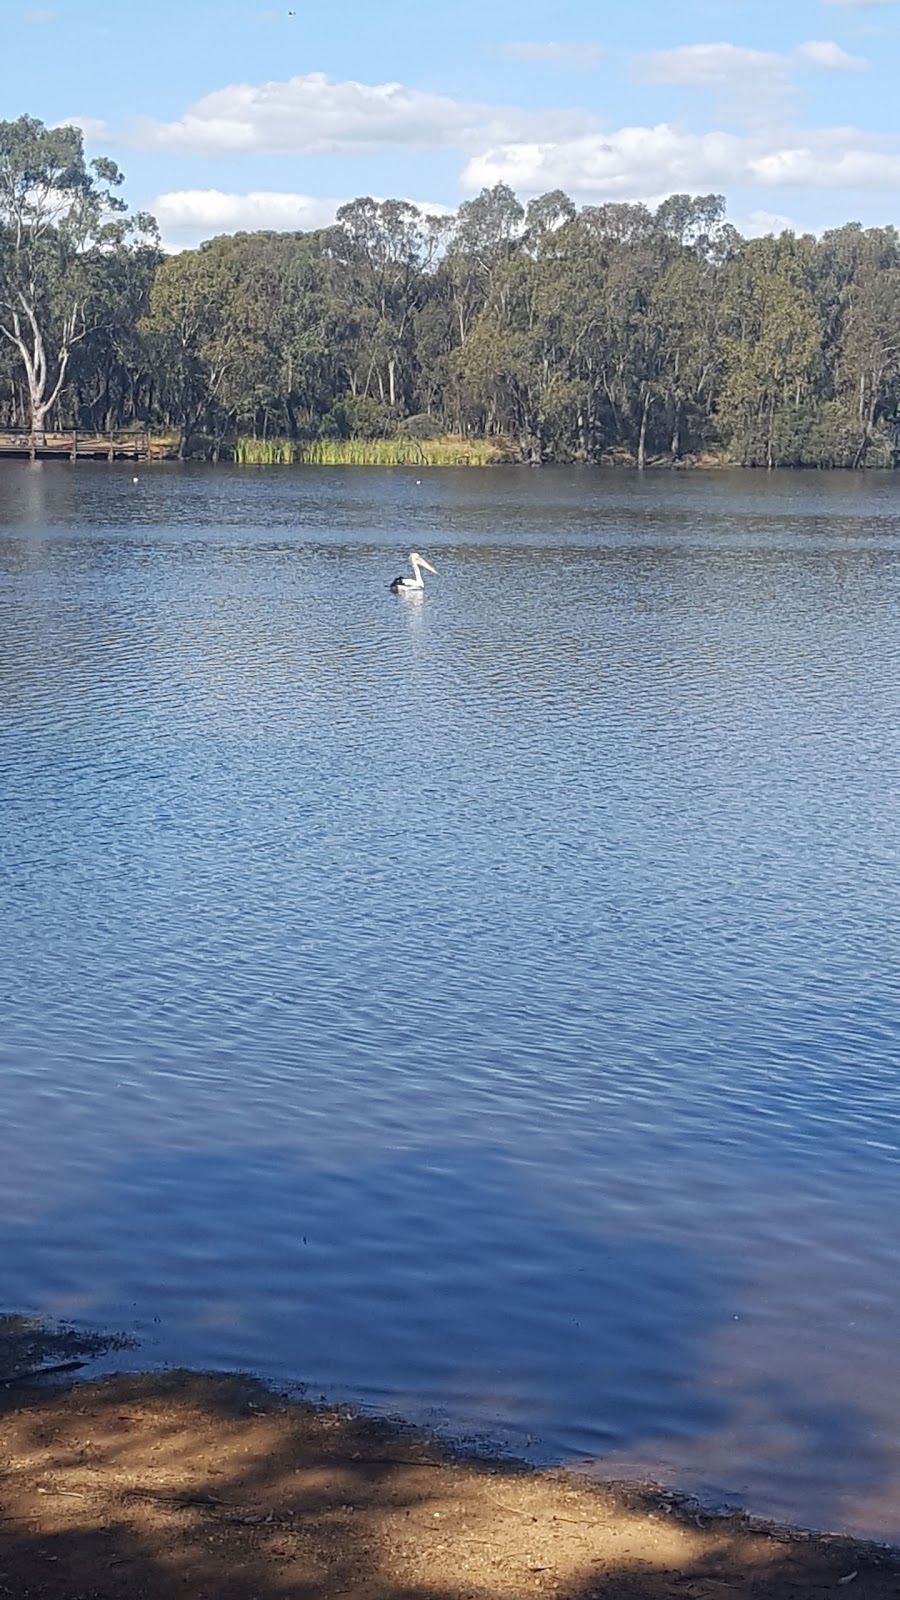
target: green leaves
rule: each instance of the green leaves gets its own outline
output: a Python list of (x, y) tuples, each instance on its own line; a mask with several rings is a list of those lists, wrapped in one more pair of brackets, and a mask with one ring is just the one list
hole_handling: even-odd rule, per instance
[[(4, 247), (0, 259), (0, 339), (10, 349), (25, 385), (31, 432), (42, 433), (46, 418), (61, 396), (74, 346), (86, 337), (93, 318), (103, 315), (93, 296), (96, 279), (87, 268), (88, 255), (121, 249), (134, 226), (126, 221), (126, 204), (112, 192), (124, 181), (114, 162), (102, 157), (85, 164), (82, 134), (76, 127), (47, 128), (37, 119), (26, 116), (0, 123), (0, 234)], [(151, 224), (153, 220), (142, 216), (137, 220), (138, 232)]]

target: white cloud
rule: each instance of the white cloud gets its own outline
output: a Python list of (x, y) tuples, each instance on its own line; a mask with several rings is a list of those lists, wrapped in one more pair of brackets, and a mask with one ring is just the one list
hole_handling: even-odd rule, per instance
[(784, 214), (761, 210), (755, 210), (745, 215), (728, 218), (744, 238), (754, 238), (770, 235), (779, 235), (786, 231), (799, 233), (803, 231), (792, 218)]
[(740, 95), (778, 94), (788, 88), (792, 71), (798, 63), (809, 64), (825, 70), (861, 70), (868, 65), (864, 58), (849, 54), (834, 41), (812, 40), (802, 43), (793, 54), (760, 51), (723, 42), (683, 46), (638, 57), (637, 64), (641, 76), (650, 83), (704, 89)]
[(772, 129), (740, 134), (717, 131), (698, 135), (671, 124), (627, 127), (612, 133), (561, 141), (511, 143), (495, 147), (469, 160), (461, 179), (466, 191), (503, 181), (525, 196), (560, 187), (582, 201), (655, 200), (673, 192), (804, 185), (821, 189), (886, 188), (900, 183), (900, 143), (841, 128), (783, 132)]
[(583, 111), (551, 111), (536, 113), (461, 101), (394, 83), (372, 85), (332, 79), (322, 73), (312, 73), (286, 80), (254, 85), (233, 85), (214, 91), (190, 107), (178, 121), (166, 123), (143, 118), (135, 125), (134, 135), (142, 146), (226, 153), (347, 154), (390, 144), (421, 148), (473, 148), (529, 137), (568, 138), (597, 126), (597, 118)]
[(776, 53), (749, 49), (722, 42), (684, 46), (662, 51), (656, 51), (639, 58), (638, 65), (642, 75), (649, 83), (716, 89), (731, 88), (738, 80), (745, 85), (749, 79), (770, 79), (773, 75), (782, 78), (788, 69), (790, 58)]
[(302, 194), (260, 191), (241, 194), (208, 189), (175, 191), (160, 194), (148, 208), (157, 219), (166, 248), (181, 249), (218, 234), (269, 229), (280, 231), (309, 230), (329, 225), (334, 219), (340, 200), (320, 199)]
[(896, 3), (896, 0), (824, 0), (824, 3), (833, 6), (841, 6), (852, 9), (865, 10)]
[(800, 65), (829, 71), (857, 69), (867, 66), (863, 58), (852, 56), (832, 41), (808, 41), (789, 54), (740, 47), (724, 41), (683, 46), (639, 56), (634, 61), (640, 76), (649, 83), (710, 92), (716, 97), (717, 115), (723, 122), (766, 125), (783, 120), (797, 93), (796, 70)]
[(605, 47), (597, 42), (577, 42), (565, 43), (554, 41), (510, 41), (498, 47), (497, 54), (516, 60), (527, 61), (544, 61), (570, 67), (582, 68), (592, 66), (607, 53)]
[[(308, 231), (328, 226), (333, 222), (342, 200), (318, 198), (303, 194), (272, 191), (260, 191), (241, 194), (210, 189), (174, 191), (159, 195), (148, 208), (158, 221), (165, 248), (172, 252), (194, 247), (203, 240), (219, 234), (261, 230), (284, 231)], [(451, 208), (438, 203), (412, 202), (425, 214), (448, 214)]]
[(38, 25), (47, 24), (55, 20), (57, 14), (51, 10), (45, 9), (34, 9), (25, 13), (25, 21), (29, 23)]
[(806, 42), (800, 45), (797, 53), (816, 66), (828, 70), (864, 70), (869, 66), (865, 58), (848, 53), (833, 41), (816, 40)]
[(767, 186), (804, 185), (820, 188), (882, 188), (896, 185), (900, 180), (900, 152), (896, 149), (879, 149), (870, 137), (851, 129), (829, 129), (795, 136), (792, 144), (753, 154), (747, 165), (749, 181)]

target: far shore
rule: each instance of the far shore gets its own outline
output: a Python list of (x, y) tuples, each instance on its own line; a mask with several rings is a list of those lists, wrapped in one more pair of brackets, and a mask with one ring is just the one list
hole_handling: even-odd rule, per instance
[(892, 473), (900, 468), (900, 458), (872, 455), (865, 466), (852, 467), (814, 461), (770, 466), (737, 462), (719, 448), (678, 455), (649, 453), (641, 466), (630, 450), (611, 446), (596, 459), (540, 457), (509, 439), (454, 435), (431, 438), (396, 437), (304, 440), (244, 438), (215, 440), (203, 435), (194, 436), (183, 449), (175, 434), (159, 435), (124, 429), (120, 435), (79, 437), (76, 457), (72, 434), (48, 433), (33, 453), (26, 434), (0, 435), (0, 461), (28, 461), (32, 453), (38, 461), (72, 465), (116, 461), (142, 470), (164, 463), (222, 465), (246, 468), (323, 467), (383, 467), (425, 470), (450, 467), (482, 469), (501, 466), (518, 468), (583, 469), (586, 473), (675, 474), (744, 471), (767, 477), (802, 472), (838, 472), (850, 476)]
[[(820, 1600), (825, 1595), (895, 1600), (900, 1586), (900, 1550), (765, 1524), (739, 1513), (711, 1515), (695, 1502), (651, 1483), (594, 1484), (572, 1473), (531, 1469), (521, 1462), (467, 1456), (420, 1432), (343, 1407), (317, 1406), (285, 1397), (247, 1376), (175, 1371), (119, 1376), (77, 1383), (63, 1369), (78, 1347), (77, 1335), (40, 1349), (24, 1319), (0, 1319), (0, 1448), (4, 1461), (0, 1515), (0, 1594), (20, 1600), (295, 1600), (415, 1600), (519, 1600), (548, 1593), (567, 1600)], [(17, 1349), (27, 1364), (9, 1364)]]

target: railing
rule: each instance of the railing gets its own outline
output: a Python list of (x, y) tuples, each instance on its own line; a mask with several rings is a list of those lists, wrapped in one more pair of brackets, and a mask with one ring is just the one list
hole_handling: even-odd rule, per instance
[(81, 457), (116, 459), (122, 457), (135, 458), (146, 457), (149, 451), (149, 430), (145, 428), (127, 428), (103, 434), (75, 430), (63, 433), (47, 431), (39, 435), (22, 430), (0, 430), (0, 454), (36, 457), (67, 457), (73, 461)]

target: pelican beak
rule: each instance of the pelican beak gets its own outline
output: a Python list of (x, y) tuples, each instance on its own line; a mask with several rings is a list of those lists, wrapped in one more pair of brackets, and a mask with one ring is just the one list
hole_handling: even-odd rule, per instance
[(429, 572), (434, 575), (438, 575), (436, 569), (427, 561), (420, 557), (419, 558), (419, 564)]

